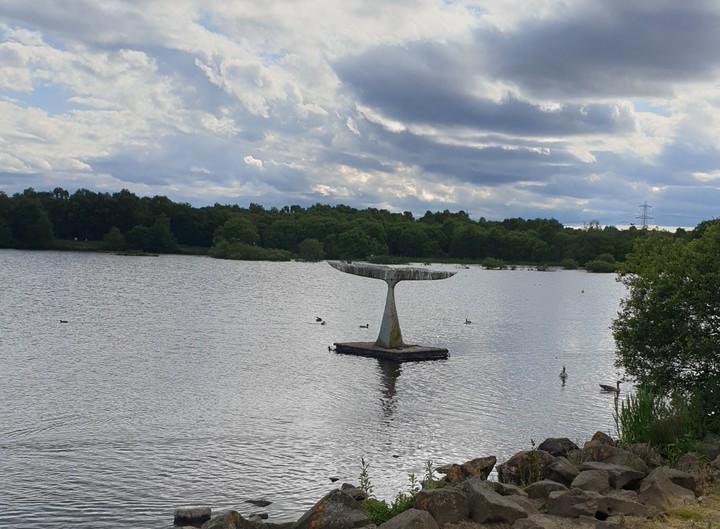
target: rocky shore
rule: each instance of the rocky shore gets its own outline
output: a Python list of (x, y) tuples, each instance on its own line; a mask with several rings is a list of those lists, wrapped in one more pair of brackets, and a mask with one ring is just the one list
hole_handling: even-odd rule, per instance
[[(269, 522), (258, 516), (245, 517), (233, 509), (213, 516), (210, 508), (176, 509), (174, 520), (175, 527), (213, 529), (463, 529), (471, 527), (506, 527), (514, 529), (563, 529), (573, 527), (603, 529), (619, 529), (627, 525), (628, 520), (652, 518), (676, 508), (695, 504), (702, 495), (705, 487), (720, 479), (720, 436), (708, 435), (695, 452), (682, 455), (671, 468), (647, 445), (620, 446), (604, 433), (598, 432), (581, 448), (567, 438), (548, 438), (533, 450), (519, 452), (498, 466), (495, 456), (480, 457), (463, 463), (451, 464), (434, 469), (445, 478), (424, 485), (415, 496), (413, 506), (377, 527), (363, 506), (364, 492), (355, 485), (343, 484), (323, 497), (297, 521), (280, 524)], [(494, 468), (498, 481), (487, 480)]]

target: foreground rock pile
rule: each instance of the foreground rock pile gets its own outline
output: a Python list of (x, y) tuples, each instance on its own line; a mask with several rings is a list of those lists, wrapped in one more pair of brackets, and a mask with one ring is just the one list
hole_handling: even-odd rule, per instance
[[(624, 518), (633, 517), (648, 518), (677, 507), (693, 504), (702, 493), (701, 485), (720, 479), (720, 436), (708, 436), (700, 446), (698, 454), (684, 454), (671, 469), (645, 444), (620, 449), (608, 435), (598, 432), (581, 449), (567, 438), (548, 438), (534, 450), (520, 452), (498, 466), (494, 456), (482, 457), (460, 464), (451, 464), (437, 469), (445, 478), (418, 492), (413, 507), (382, 524), (378, 529), (457, 529), (465, 526), (501, 523), (514, 529), (563, 529), (569, 527), (584, 527), (600, 529), (620, 529)], [(369, 515), (362, 507), (363, 492), (352, 485), (346, 484), (325, 495), (295, 523), (275, 524), (256, 518), (246, 519), (234, 510), (211, 518), (210, 509), (177, 509), (174, 524), (214, 529), (376, 529)], [(498, 481), (487, 481), (493, 469), (497, 471)]]

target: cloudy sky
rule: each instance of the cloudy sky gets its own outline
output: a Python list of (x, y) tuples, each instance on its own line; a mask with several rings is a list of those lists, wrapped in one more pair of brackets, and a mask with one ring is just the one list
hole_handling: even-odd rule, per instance
[(597, 220), (602, 224), (639, 223), (644, 203), (652, 224), (688, 227), (720, 215), (720, 2), (714, 0), (356, 0), (0, 0), (0, 189), (10, 194), (32, 187), (39, 191), (89, 189), (106, 193), (127, 189), (141, 196), (163, 195), (192, 205), (257, 203), (266, 206), (337, 204), (412, 212), (465, 210), (473, 219), (555, 218), (567, 226)]

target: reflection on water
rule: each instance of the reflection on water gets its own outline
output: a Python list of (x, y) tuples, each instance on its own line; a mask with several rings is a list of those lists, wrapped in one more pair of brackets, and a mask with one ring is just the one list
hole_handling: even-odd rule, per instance
[(381, 398), (383, 414), (387, 420), (392, 420), (396, 405), (395, 401), (396, 389), (396, 382), (401, 373), (401, 363), (379, 360), (377, 363), (381, 373), (382, 389), (382, 398)]
[[(3, 290), (0, 296), (0, 363), (4, 376), (0, 388), (0, 518), (5, 526), (32, 529), (54, 525), (99, 529), (115, 527), (162, 528), (170, 525), (175, 507), (208, 505), (217, 510), (233, 508), (250, 515), (246, 499), (266, 498), (274, 503), (264, 509), (274, 522), (295, 520), (333, 487), (329, 475), (357, 484), (360, 458), (367, 460), (376, 496), (389, 500), (406, 485), (408, 473), (422, 474), (426, 460), (437, 465), (491, 455), (502, 461), (534, 440), (564, 435), (579, 443), (599, 429), (614, 434), (613, 397), (599, 391), (597, 380), (616, 380), (610, 324), (624, 290), (611, 276), (580, 272), (488, 271), (473, 266), (442, 282), (400, 282), (395, 293), (405, 339), (410, 343), (449, 348), (449, 360), (396, 365), (330, 352), (328, 346), (339, 341), (371, 341), (382, 316), (386, 286), (381, 282), (339, 273), (325, 263), (255, 263), (175, 256), (149, 258), (67, 253), (0, 251)], [(565, 364), (569, 375), (564, 386), (558, 383), (558, 373)], [(433, 268), (456, 271), (451, 264)]]

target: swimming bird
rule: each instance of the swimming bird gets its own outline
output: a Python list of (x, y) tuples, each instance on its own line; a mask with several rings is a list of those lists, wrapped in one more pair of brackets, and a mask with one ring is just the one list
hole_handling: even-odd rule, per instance
[(566, 371), (566, 367), (564, 366), (563, 365), (562, 370), (559, 375), (560, 378), (564, 381), (568, 376), (567, 372)]
[(318, 322), (322, 322), (323, 320), (322, 318), (318, 317), (317, 316), (315, 321)]
[(618, 380), (616, 383), (616, 386), (609, 385), (603, 384), (599, 384), (602, 390), (607, 392), (618, 393), (620, 392), (620, 387), (621, 381)]
[(68, 321), (66, 320), (60, 320), (60, 323), (68, 323)]
[(361, 325), (358, 327), (363, 328), (369, 328), (369, 324), (364, 324), (366, 325)]
[(464, 323), (467, 324), (471, 324), (472, 322), (468, 319), (466, 318)]
[(322, 320), (320, 323), (320, 325), (326, 325), (326, 321)]

